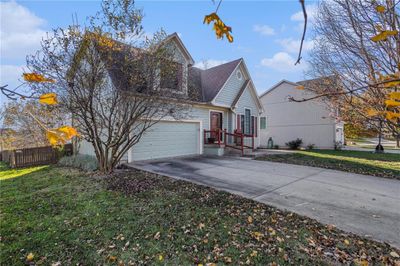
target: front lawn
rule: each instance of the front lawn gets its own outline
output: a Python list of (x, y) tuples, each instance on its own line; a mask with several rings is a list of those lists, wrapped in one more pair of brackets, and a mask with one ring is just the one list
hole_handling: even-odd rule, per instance
[(392, 154), (388, 153), (378, 154), (372, 152), (356, 151), (317, 150), (310, 151), (296, 151), (295, 153), (285, 154), (269, 155), (262, 157), (256, 159), (293, 164), (325, 168), (361, 174), (371, 175), (375, 176), (400, 179), (400, 154)]
[(0, 213), (0, 265), (40, 264), (45, 265), (97, 265), (101, 264), (118, 265), (163, 264), (174, 265), (238, 264), (278, 265), (290, 264), (299, 265), (318, 265), (344, 263), (356, 263), (391, 264), (400, 263), (398, 257), (400, 251), (389, 246), (337, 230), (332, 225), (324, 226), (314, 220), (223, 192), (186, 182), (132, 170), (122, 171), (112, 177), (89, 175), (70, 168), (43, 167), (11, 171), (1, 168)]

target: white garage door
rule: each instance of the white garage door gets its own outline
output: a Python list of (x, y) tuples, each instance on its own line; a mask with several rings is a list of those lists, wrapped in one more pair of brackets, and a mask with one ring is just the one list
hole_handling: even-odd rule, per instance
[(191, 155), (200, 154), (200, 122), (169, 122), (163, 121), (156, 124), (146, 131), (140, 140), (130, 151), (129, 162), (143, 160), (155, 159), (178, 156)]

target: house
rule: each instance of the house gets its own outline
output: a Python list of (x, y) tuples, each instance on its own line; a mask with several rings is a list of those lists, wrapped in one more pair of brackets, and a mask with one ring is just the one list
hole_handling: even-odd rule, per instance
[[(311, 90), (307, 89), (311, 83), (316, 84), (318, 80), (311, 80), (294, 83), (286, 80), (282, 80), (260, 96), (260, 100), (264, 109), (264, 114), (260, 119), (260, 146), (265, 147), (268, 145), (268, 140), (272, 139), (274, 145), (278, 145), (285, 148), (287, 142), (298, 138), (302, 139), (304, 148), (308, 145), (314, 144), (315, 148), (326, 149), (333, 149), (336, 143), (344, 144), (343, 122), (341, 122), (336, 112), (329, 107), (328, 104), (320, 99), (302, 102), (294, 102), (289, 100), (290, 97), (297, 99), (309, 98), (316, 95)], [(303, 85), (305, 90), (300, 90), (296, 87)]]
[[(223, 154), (228, 146), (234, 149), (242, 149), (246, 147), (255, 149), (260, 145), (259, 130), (259, 117), (263, 110), (245, 62), (242, 58), (204, 70), (194, 66), (195, 62), (177, 34), (175, 33), (170, 35), (163, 41), (163, 45), (174, 51), (174, 60), (182, 66), (179, 79), (182, 83), (181, 92), (187, 95), (187, 99), (191, 106), (190, 114), (183, 120), (165, 119), (159, 122), (146, 131), (138, 143), (129, 150), (122, 160), (126, 162), (181, 156), (204, 154)], [(93, 148), (89, 142), (81, 142), (79, 153), (94, 155)]]

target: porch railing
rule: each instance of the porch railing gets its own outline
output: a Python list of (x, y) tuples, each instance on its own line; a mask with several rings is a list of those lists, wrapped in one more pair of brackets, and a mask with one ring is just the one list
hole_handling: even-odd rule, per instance
[[(244, 149), (247, 148), (254, 150), (254, 134), (244, 134), (239, 131), (235, 130), (234, 133), (228, 133), (226, 129), (223, 130), (219, 129), (216, 130), (204, 130), (204, 144), (217, 144), (219, 147), (224, 146), (239, 150), (240, 150), (243, 157), (244, 153)], [(249, 139), (251, 140), (251, 145), (247, 144)]]

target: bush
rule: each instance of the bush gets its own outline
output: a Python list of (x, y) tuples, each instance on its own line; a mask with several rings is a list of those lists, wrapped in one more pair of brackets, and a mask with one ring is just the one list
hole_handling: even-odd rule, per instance
[(315, 144), (308, 144), (306, 148), (308, 150), (313, 150), (315, 148)]
[(81, 169), (88, 172), (90, 171), (94, 171), (98, 169), (98, 163), (96, 157), (88, 155), (78, 154), (79, 155), (67, 156), (63, 157), (59, 160), (58, 165), (72, 167)]
[(298, 139), (290, 141), (286, 143), (285, 143), (290, 149), (295, 150), (299, 149), (299, 148), (303, 142), (302, 139), (296, 138)]

